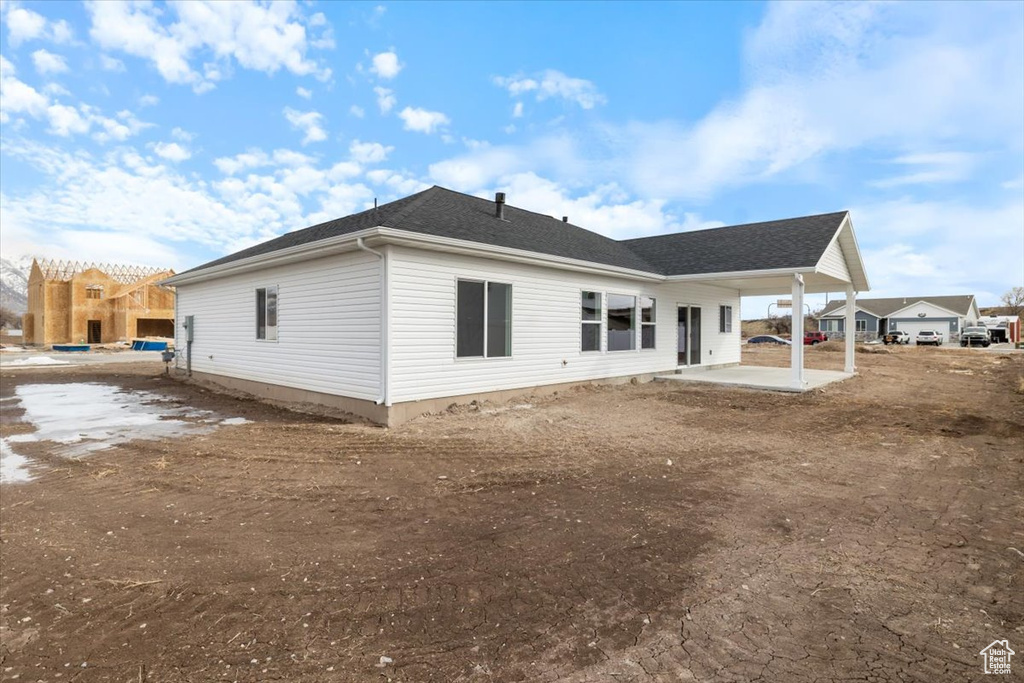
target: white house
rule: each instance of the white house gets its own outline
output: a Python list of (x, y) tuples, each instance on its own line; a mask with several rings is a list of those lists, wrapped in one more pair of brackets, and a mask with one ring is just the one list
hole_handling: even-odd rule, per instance
[[(223, 385), (279, 400), (320, 402), (389, 425), (472, 398), (501, 398), (536, 387), (672, 373), (681, 367), (737, 364), (740, 360), (740, 296), (789, 293), (798, 307), (804, 292), (845, 291), (849, 297), (869, 288), (848, 212), (618, 241), (557, 219), (506, 205), (500, 192), (494, 202), (435, 187), (389, 204), (295, 232), (186, 271), (163, 282), (176, 287), (176, 367)], [(793, 383), (803, 386), (802, 344), (793, 345)], [(853, 372), (852, 341), (847, 352), (847, 372)]]

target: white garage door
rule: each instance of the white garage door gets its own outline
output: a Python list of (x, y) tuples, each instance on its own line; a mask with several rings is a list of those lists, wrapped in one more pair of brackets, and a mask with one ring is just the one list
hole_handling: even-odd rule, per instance
[(935, 331), (942, 335), (943, 343), (948, 343), (949, 339), (949, 322), (945, 321), (938, 322), (918, 321), (912, 322), (901, 322), (897, 323), (897, 329), (903, 330), (909, 333), (911, 338), (910, 344), (916, 344), (916, 335), (923, 330), (930, 330)]

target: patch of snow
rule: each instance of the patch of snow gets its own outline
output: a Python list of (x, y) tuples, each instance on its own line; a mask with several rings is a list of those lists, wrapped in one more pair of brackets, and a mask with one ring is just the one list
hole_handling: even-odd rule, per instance
[(77, 456), (105, 449), (135, 439), (156, 440), (212, 431), (214, 427), (177, 419), (185, 416), (191, 409), (181, 406), (172, 406), (160, 401), (160, 395), (145, 391), (125, 391), (115, 386), (96, 383), (20, 385), (15, 391), (25, 411), (23, 419), (36, 427), (36, 432), (19, 436), (19, 440), (50, 441), (63, 445), (60, 455)]
[(42, 366), (65, 365), (69, 365), (69, 361), (51, 358), (47, 356), (33, 356), (35, 357), (22, 358), (5, 362), (4, 365), (8, 367), (29, 366)]
[(28, 470), (29, 460), (13, 451), (7, 438), (0, 438), (0, 484), (29, 481), (32, 477)]
[(228, 418), (220, 421), (220, 425), (238, 425), (249, 424), (253, 421), (247, 419), (243, 417), (234, 417), (232, 418)]

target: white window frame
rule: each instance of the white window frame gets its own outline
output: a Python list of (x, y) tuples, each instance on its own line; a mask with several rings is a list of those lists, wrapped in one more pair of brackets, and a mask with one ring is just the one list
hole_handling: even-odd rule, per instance
[(264, 293), (264, 320), (269, 322), (269, 292), (273, 292), (275, 304), (275, 324), (272, 326), (268, 324), (264, 324), (264, 336), (260, 338), (258, 311), (256, 315), (254, 328), (255, 338), (257, 342), (278, 343), (278, 330), (280, 322), (280, 306), (279, 285), (267, 285), (254, 288), (254, 305), (258, 302), (259, 293), (262, 289)]
[(733, 309), (732, 305), (728, 305), (720, 304), (719, 309), (719, 334), (731, 334), (733, 330)]
[[(605, 293), (602, 291), (580, 289), (579, 294), (580, 340), (578, 349), (580, 354), (598, 354), (603, 353), (606, 347), (606, 342), (604, 337), (605, 319)], [(585, 293), (595, 294), (598, 298), (598, 302), (600, 307), (597, 320), (584, 320), (582, 311), (583, 309), (583, 297)], [(598, 329), (598, 348), (593, 350), (583, 350), (583, 325), (595, 325)]]
[(867, 332), (867, 319), (855, 319), (855, 332)]
[[(513, 342), (514, 338), (513, 330), (514, 324), (513, 314), (514, 306), (514, 283), (470, 277), (456, 277), (455, 284), (455, 306), (453, 355), (456, 362), (509, 359), (513, 359), (514, 346)], [(458, 286), (460, 282), (483, 283), (483, 316), (482, 320), (483, 332), (483, 356), (459, 356), (458, 351)], [(491, 283), (509, 286), (510, 297), (509, 304), (509, 354), (501, 356), (488, 356), (488, 315), (489, 311), (488, 292), (488, 287)]]
[[(637, 347), (640, 351), (657, 351), (657, 335), (656, 331), (657, 317), (657, 298), (652, 296), (642, 294), (637, 296), (637, 308), (636, 317), (640, 334), (640, 338)], [(642, 318), (642, 313), (643, 307), (641, 302), (643, 298), (650, 299), (651, 303), (652, 319), (650, 322), (644, 322)], [(652, 338), (654, 345), (650, 347), (643, 347), (643, 331), (645, 327), (651, 327), (654, 331)]]

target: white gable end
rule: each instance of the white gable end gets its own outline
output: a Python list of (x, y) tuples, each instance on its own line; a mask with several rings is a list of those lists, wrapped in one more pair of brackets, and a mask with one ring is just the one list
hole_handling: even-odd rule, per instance
[(910, 305), (891, 314), (889, 318), (947, 318), (954, 317), (958, 319), (962, 317), (959, 313), (922, 301)]

